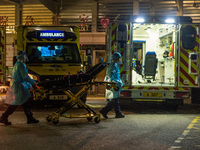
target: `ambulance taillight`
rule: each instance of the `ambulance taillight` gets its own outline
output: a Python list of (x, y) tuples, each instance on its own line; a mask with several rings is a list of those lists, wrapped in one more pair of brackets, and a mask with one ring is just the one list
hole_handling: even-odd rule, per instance
[(127, 97), (131, 97), (131, 92), (129, 91), (122, 91), (121, 94), (122, 96)]
[(191, 95), (187, 92), (177, 92), (176, 94), (176, 98), (189, 98), (190, 96)]

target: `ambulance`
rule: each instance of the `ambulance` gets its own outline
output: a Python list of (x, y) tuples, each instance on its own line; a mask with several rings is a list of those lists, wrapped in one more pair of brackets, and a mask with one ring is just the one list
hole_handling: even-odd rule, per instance
[[(19, 26), (17, 29), (17, 51), (23, 50), (26, 52), (28, 60), (26, 63), (30, 77), (34, 79), (38, 83), (40, 82), (60, 79), (64, 77), (65, 75), (69, 75), (76, 74), (82, 71), (82, 67), (83, 67), (80, 50), (79, 35), (79, 28), (75, 26)], [(51, 91), (53, 92), (45, 97), (51, 101), (60, 101), (68, 99), (67, 95), (61, 92), (55, 91)], [(75, 93), (78, 89), (74, 89)], [(86, 96), (84, 100), (86, 100)]]
[[(0, 26), (0, 89), (4, 89), (8, 87), (4, 86), (6, 85), (6, 26)], [(4, 92), (0, 92), (1, 93), (6, 93)]]
[[(184, 99), (190, 98), (194, 89), (198, 91), (199, 89), (199, 25), (192, 23), (192, 19), (190, 17), (176, 16), (133, 16), (129, 17), (123, 17), (127, 20), (120, 20), (110, 23), (107, 29), (106, 39), (108, 56), (112, 55), (115, 52), (120, 52), (122, 56), (121, 61), (123, 61), (119, 65), (121, 76), (124, 85), (120, 96), (121, 102), (130, 104), (136, 102), (162, 102), (175, 105), (182, 104)], [(108, 58), (108, 62), (111, 62), (110, 56)]]

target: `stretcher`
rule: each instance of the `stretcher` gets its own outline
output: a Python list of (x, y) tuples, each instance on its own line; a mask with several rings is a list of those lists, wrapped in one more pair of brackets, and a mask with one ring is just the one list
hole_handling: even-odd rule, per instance
[[(117, 84), (113, 82), (95, 81), (97, 75), (102, 71), (108, 66), (108, 63), (104, 62), (96, 65), (89, 70), (85, 73), (79, 73), (75, 75), (67, 75), (58, 80), (52, 81), (47, 81), (37, 84), (38, 87), (34, 95), (35, 99), (42, 99), (52, 92), (53, 90), (60, 91), (61, 91), (67, 95), (70, 99), (61, 107), (54, 112), (49, 114), (46, 118), (47, 121), (50, 122), (52, 121), (55, 124), (59, 123), (59, 119), (60, 117), (71, 118), (87, 118), (88, 121), (90, 121), (94, 118), (94, 123), (99, 123), (100, 121), (100, 114), (96, 113), (93, 109), (83, 102), (81, 99), (93, 85), (97, 85), (100, 84), (111, 87), (117, 89), (116, 85)], [(69, 114), (66, 112), (75, 106), (75, 105), (79, 105), (79, 106), (87, 111), (87, 113), (85, 114), (78, 114), (80, 115), (74, 114)], [(76, 94), (71, 91), (72, 87), (81, 87), (81, 88)], [(37, 93), (40, 92), (40, 95), (38, 96), (37, 97)]]

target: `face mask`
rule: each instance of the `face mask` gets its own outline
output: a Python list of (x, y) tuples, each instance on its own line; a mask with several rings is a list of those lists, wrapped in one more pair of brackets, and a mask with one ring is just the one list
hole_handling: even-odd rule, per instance
[(123, 64), (122, 63), (122, 61), (120, 60), (116, 63), (119, 65)]
[(25, 56), (24, 54), (24, 62), (28, 62), (29, 61), (26, 54)]

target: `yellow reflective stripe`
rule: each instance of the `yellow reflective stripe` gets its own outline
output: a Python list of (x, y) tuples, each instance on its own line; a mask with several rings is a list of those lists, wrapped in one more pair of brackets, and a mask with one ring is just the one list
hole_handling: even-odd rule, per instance
[[(5, 39), (4, 34), (2, 34), (1, 38), (2, 36), (1, 40), (2, 48), (1, 46), (1, 51), (4, 55), (5, 51), (5, 41), (4, 37)], [(3, 55), (2, 57), (3, 61), (5, 59)], [(4, 26), (3, 28), (0, 29), (3, 30), (4, 30)], [(1, 33), (2, 33), (2, 32), (1, 31)]]
[(120, 69), (120, 74), (123, 70), (123, 65)]
[(130, 24), (130, 23), (125, 24), (128, 26), (128, 42), (130, 42), (130, 26), (129, 28)]
[[(166, 88), (160, 87), (155, 87), (159, 89), (149, 89), (153, 87), (143, 87), (142, 89), (138, 89), (142, 87), (138, 86), (132, 86), (134, 87), (128, 86), (124, 86), (123, 89), (126, 90), (128, 89), (133, 90), (161, 90), (168, 91), (173, 90), (186, 91), (190, 89), (186, 89), (182, 87), (164, 87)], [(175, 88), (177, 89), (174, 89)]]
[(200, 37), (196, 36), (196, 42), (199, 43), (199, 38)]
[(59, 39), (56, 41), (63, 41), (63, 39)]
[[(187, 66), (184, 66), (186, 65), (181, 62), (180, 63), (180, 67), (186, 72), (188, 72), (188, 64), (189, 60), (184, 54), (180, 54), (181, 58), (182, 58), (186, 61), (184, 62), (187, 62)], [(187, 79), (187, 78), (183, 72), (180, 72), (180, 76), (183, 80), (186, 79)], [(196, 76), (188, 74), (188, 76), (190, 76), (194, 81), (196, 78)], [(197, 66), (193, 63), (191, 63), (192, 67), (195, 69)], [(189, 80), (189, 85), (194, 85), (189, 79), (188, 82)]]
[(117, 25), (117, 23), (114, 23), (112, 27), (112, 31), (116, 29)]
[(197, 69), (197, 65), (193, 62), (191, 62), (191, 66), (196, 70)]
[[(4, 42), (3, 35), (1, 36), (2, 38), (1, 39), (1, 43), (4, 44)], [(3, 47), (5, 46), (0, 46), (0, 51), (3, 52)], [(2, 31), (1, 27), (0, 30), (0, 31), (2, 35), (1, 29)]]
[(159, 100), (147, 99), (136, 99), (136, 101), (143, 102), (163, 102), (165, 100)]
[(112, 45), (111, 48), (112, 52), (114, 49), (115, 45)]
[(112, 43), (111, 48), (111, 52), (113, 52), (115, 48), (115, 43), (112, 42), (115, 41), (115, 35), (116, 33), (115, 32), (113, 33), (114, 30), (116, 30), (117, 26), (116, 22), (115, 24), (112, 24), (111, 31), (111, 35), (112, 33), (111, 38), (111, 45)]
[[(188, 66), (186, 66), (184, 66), (186, 65), (181, 62), (180, 63), (180, 67), (186, 72), (188, 72)], [(187, 63), (187, 65), (188, 65), (188, 61), (189, 61), (187, 57), (183, 54), (180, 54), (181, 58), (185, 60)]]
[(128, 86), (124, 86), (123, 89), (125, 89), (125, 90), (129, 88)]
[(115, 40), (115, 34), (113, 34), (111, 40), (111, 41)]

